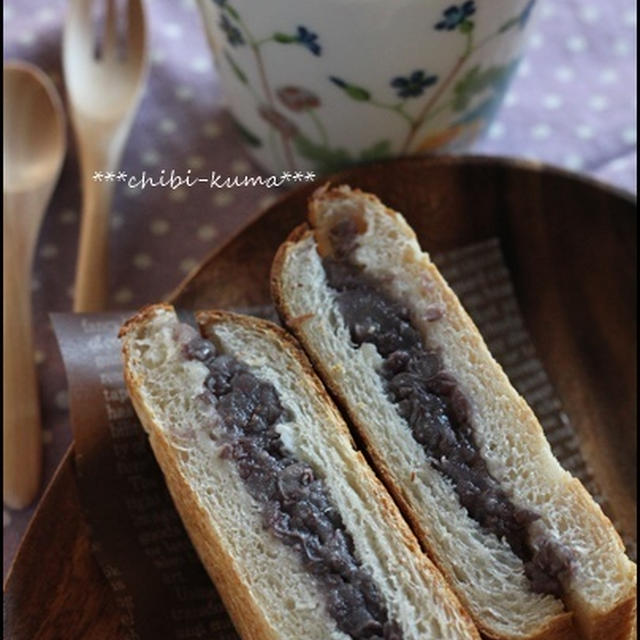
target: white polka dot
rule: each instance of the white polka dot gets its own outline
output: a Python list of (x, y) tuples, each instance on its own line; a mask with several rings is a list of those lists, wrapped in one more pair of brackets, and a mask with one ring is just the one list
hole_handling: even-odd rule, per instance
[(140, 253), (134, 256), (133, 261), (134, 266), (139, 269), (144, 270), (148, 268), (152, 265), (152, 258), (148, 254)]
[(575, 74), (572, 68), (564, 66), (560, 66), (555, 72), (556, 79), (562, 82), (568, 82), (574, 78)]
[(159, 64), (163, 63), (166, 59), (166, 53), (163, 51), (157, 49), (152, 51), (150, 55), (150, 59), (153, 63), (158, 64)]
[(171, 39), (178, 39), (182, 37), (183, 31), (180, 25), (176, 23), (170, 23), (163, 25), (162, 30), (165, 35)]
[(205, 158), (201, 156), (194, 155), (187, 158), (187, 166), (192, 169), (199, 169), (203, 167), (205, 163)]
[(503, 137), (505, 132), (505, 128), (503, 124), (499, 122), (494, 122), (490, 127), (488, 133), (489, 138), (494, 139), (498, 139)]
[(272, 195), (267, 195), (263, 197), (262, 197), (258, 203), (258, 206), (260, 210), (266, 209), (272, 205), (277, 200), (276, 196)]
[(158, 128), (161, 132), (169, 134), (175, 132), (177, 128), (176, 122), (170, 119), (166, 118), (161, 121)]
[(191, 62), (190, 66), (192, 70), (198, 73), (208, 73), (211, 69), (211, 63), (209, 58), (205, 57), (197, 57)]
[(24, 45), (29, 45), (34, 43), (35, 39), (35, 37), (33, 33), (29, 32), (24, 32), (20, 34), (19, 34), (17, 38), (18, 42)]
[(34, 353), (34, 362), (37, 364), (41, 364), (45, 361), (46, 357), (45, 353), (41, 350), (35, 350)]
[(219, 136), (221, 132), (221, 128), (217, 123), (212, 121), (207, 123), (203, 127), (203, 132), (205, 136), (210, 138), (214, 138)]
[(197, 235), (199, 239), (203, 241), (207, 241), (211, 240), (216, 237), (218, 233), (216, 229), (213, 225), (204, 225), (199, 227), (197, 231)]
[(548, 138), (551, 133), (551, 129), (548, 124), (540, 123), (531, 128), (531, 136), (536, 139), (544, 139)]
[(557, 109), (561, 107), (563, 103), (563, 99), (559, 95), (555, 94), (547, 94), (543, 99), (543, 105), (548, 109), (553, 110)]
[(194, 258), (188, 257), (190, 258), (186, 258), (180, 262), (179, 266), (180, 272), (187, 273), (196, 267), (199, 263)]
[(150, 230), (152, 234), (157, 235), (165, 235), (169, 231), (170, 225), (166, 220), (162, 219), (156, 219), (151, 222), (150, 226)]
[(610, 169), (614, 172), (621, 172), (627, 169), (629, 165), (627, 158), (620, 158), (610, 163)]
[(613, 46), (613, 50), (615, 54), (619, 56), (623, 56), (627, 55), (630, 51), (630, 44), (625, 40), (619, 39), (614, 42)]
[(581, 35), (575, 35), (567, 39), (566, 44), (567, 49), (573, 52), (580, 52), (584, 51), (587, 47), (587, 42), (585, 38)]
[(130, 302), (133, 298), (133, 294), (131, 290), (127, 288), (121, 288), (115, 292), (114, 299), (116, 303), (122, 304)]
[(589, 107), (595, 111), (602, 111), (606, 109), (609, 105), (609, 101), (607, 97), (602, 95), (593, 95), (589, 98), (588, 103)]
[(540, 16), (545, 19), (551, 18), (555, 15), (557, 11), (555, 5), (553, 5), (548, 2), (542, 4), (540, 8)]
[(563, 163), (566, 168), (573, 170), (578, 170), (583, 166), (584, 162), (580, 155), (573, 153), (565, 155)]
[(177, 98), (181, 100), (186, 101), (190, 100), (193, 96), (193, 91), (190, 87), (186, 86), (178, 86), (175, 92)]
[(583, 21), (590, 24), (595, 22), (598, 18), (599, 12), (598, 8), (592, 5), (588, 5), (580, 8), (579, 12), (579, 16), (581, 19)]
[(607, 68), (602, 71), (599, 77), (601, 82), (604, 84), (610, 84), (614, 83), (618, 81), (618, 73), (616, 69), (611, 68)]
[(57, 256), (59, 251), (57, 246), (52, 244), (44, 244), (40, 251), (40, 256), (45, 259), (49, 259), (53, 258)]
[(519, 101), (519, 99), (517, 95), (510, 91), (506, 94), (504, 102), (505, 106), (510, 107), (517, 105)]
[(630, 27), (635, 27), (637, 23), (637, 14), (636, 10), (632, 9), (626, 12), (623, 16), (623, 20), (624, 24)]
[(213, 197), (213, 201), (216, 206), (222, 207), (227, 206), (233, 202), (235, 198), (233, 194), (228, 190), (220, 191), (216, 193)]
[(188, 195), (186, 188), (178, 188), (174, 190), (170, 190), (169, 195), (168, 194), (169, 199), (175, 202), (183, 202), (187, 199)]
[(124, 219), (122, 215), (118, 213), (113, 213), (111, 217), (111, 228), (115, 230), (121, 228), (124, 223)]
[(157, 165), (160, 161), (160, 157), (158, 153), (154, 150), (146, 150), (141, 155), (141, 162), (146, 165), (153, 166)]
[(52, 9), (48, 7), (40, 9), (36, 12), (35, 17), (39, 22), (48, 23), (54, 21), (56, 17), (56, 12)]
[(544, 43), (544, 37), (542, 33), (533, 33), (530, 39), (530, 46), (534, 49), (538, 49), (542, 47)]
[(72, 224), (76, 222), (78, 218), (77, 212), (71, 209), (65, 209), (60, 213), (59, 217), (59, 221), (63, 224)]
[(5, 509), (3, 509), (3, 528), (7, 527), (11, 524), (12, 520), (10, 513)]
[(67, 410), (69, 406), (68, 396), (68, 392), (65, 390), (63, 390), (56, 393), (54, 400), (55, 407), (61, 410)]
[(236, 159), (231, 163), (230, 167), (232, 172), (238, 175), (242, 175), (246, 174), (251, 170), (251, 166), (246, 160), (242, 159)]
[(42, 440), (43, 444), (47, 445), (52, 443), (53, 439), (53, 434), (51, 429), (43, 429), (42, 434)]
[(594, 134), (593, 129), (589, 125), (583, 124), (577, 126), (575, 130), (577, 136), (582, 139), (586, 140), (592, 138)]
[(517, 75), (520, 77), (526, 77), (530, 75), (531, 70), (531, 66), (527, 60), (524, 60), (519, 66), (517, 71)]
[(623, 141), (628, 144), (636, 144), (637, 134), (636, 127), (631, 126), (624, 129), (621, 135)]
[(36, 291), (40, 289), (41, 288), (41, 284), (40, 280), (35, 277), (31, 279), (31, 289), (32, 291)]

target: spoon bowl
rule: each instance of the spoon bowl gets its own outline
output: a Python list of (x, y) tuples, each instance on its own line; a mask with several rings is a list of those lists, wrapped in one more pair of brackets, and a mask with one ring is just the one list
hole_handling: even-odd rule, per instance
[(48, 184), (60, 170), (66, 146), (64, 117), (60, 98), (50, 79), (39, 68), (24, 62), (13, 61), (4, 65), (3, 84), (4, 91), (3, 106), (4, 119), (3, 128), (4, 138), (3, 143), (4, 179), (3, 188), (5, 192), (19, 192)]
[(9, 62), (4, 65), (3, 80), (4, 89), (3, 146), (3, 315), (3, 457), (4, 503), (13, 508), (23, 508), (31, 502), (37, 493), (40, 481), (42, 440), (38, 394), (33, 350), (30, 277), (33, 254), (41, 221), (59, 175), (66, 149), (65, 123), (61, 100), (52, 82), (39, 68), (24, 62)]

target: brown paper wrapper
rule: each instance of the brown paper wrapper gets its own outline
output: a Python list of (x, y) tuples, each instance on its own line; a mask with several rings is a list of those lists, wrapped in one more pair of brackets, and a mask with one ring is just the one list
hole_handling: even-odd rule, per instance
[(123, 631), (136, 640), (238, 639), (218, 595), (197, 557), (174, 507), (144, 431), (135, 415), (124, 385), (118, 329), (133, 312), (94, 314), (53, 314), (52, 319), (67, 373), (78, 485), (82, 504), (91, 530), (93, 551), (112, 589), (120, 609)]
[[(137, 640), (213, 638), (223, 640), (238, 638), (215, 590), (198, 559), (177, 514), (143, 430), (128, 399), (123, 379), (118, 329), (133, 312), (91, 314), (53, 314), (53, 322), (67, 372), (79, 491), (92, 536), (94, 553), (113, 590), (122, 614), (122, 628)], [(536, 413), (559, 461), (585, 484), (606, 512), (610, 511), (580, 451), (577, 435), (550, 383), (526, 331), (497, 239), (432, 257), (476, 323), (494, 356)], [(234, 310), (276, 320), (272, 306)], [(635, 543), (622, 534), (631, 556), (635, 556)]]

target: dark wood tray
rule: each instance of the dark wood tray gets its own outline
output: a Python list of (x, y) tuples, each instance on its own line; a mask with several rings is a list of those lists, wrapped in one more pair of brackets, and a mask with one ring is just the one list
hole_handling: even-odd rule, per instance
[[(349, 170), (332, 179), (375, 192), (390, 206), (403, 212), (427, 251), (443, 251), (493, 237), (499, 237), (526, 323), (540, 357), (572, 422), (580, 432), (582, 450), (617, 520), (629, 538), (636, 539), (636, 202), (631, 196), (564, 172), (528, 163), (482, 158), (403, 159)], [(110, 590), (91, 554), (88, 529), (82, 514), (70, 448), (42, 499), (15, 559), (4, 588), (4, 636), (18, 640), (84, 638), (104, 639), (118, 637), (118, 613)], [(303, 220), (310, 185), (286, 195), (226, 245), (212, 255), (172, 294), (171, 300), (187, 308), (233, 308), (267, 304), (269, 299), (268, 276), (272, 256), (289, 231)]]

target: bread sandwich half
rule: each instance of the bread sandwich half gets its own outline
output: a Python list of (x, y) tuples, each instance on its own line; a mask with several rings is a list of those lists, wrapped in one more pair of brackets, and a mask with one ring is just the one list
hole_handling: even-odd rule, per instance
[(182, 323), (171, 306), (153, 305), (142, 310), (121, 329), (126, 384), (176, 506), (200, 558), (216, 586), (243, 640), (361, 640), (479, 639), (478, 632), (438, 570), (424, 554), (393, 501), (354, 446), (346, 426), (295, 340), (281, 328), (262, 320), (221, 312), (197, 313), (197, 323)]
[(296, 335), (330, 391), (340, 403), (365, 445), (376, 469), (410, 521), (412, 527), (484, 635), (497, 639), (556, 639), (577, 636), (593, 640), (629, 639), (635, 615), (636, 565), (627, 558), (620, 536), (580, 482), (558, 464), (532, 410), (510, 383), (457, 298), (417, 241), (414, 233), (400, 214), (385, 207), (375, 196), (345, 187), (319, 189), (310, 200), (309, 224), (296, 229), (277, 254), (272, 269), (272, 294), (284, 323)]

